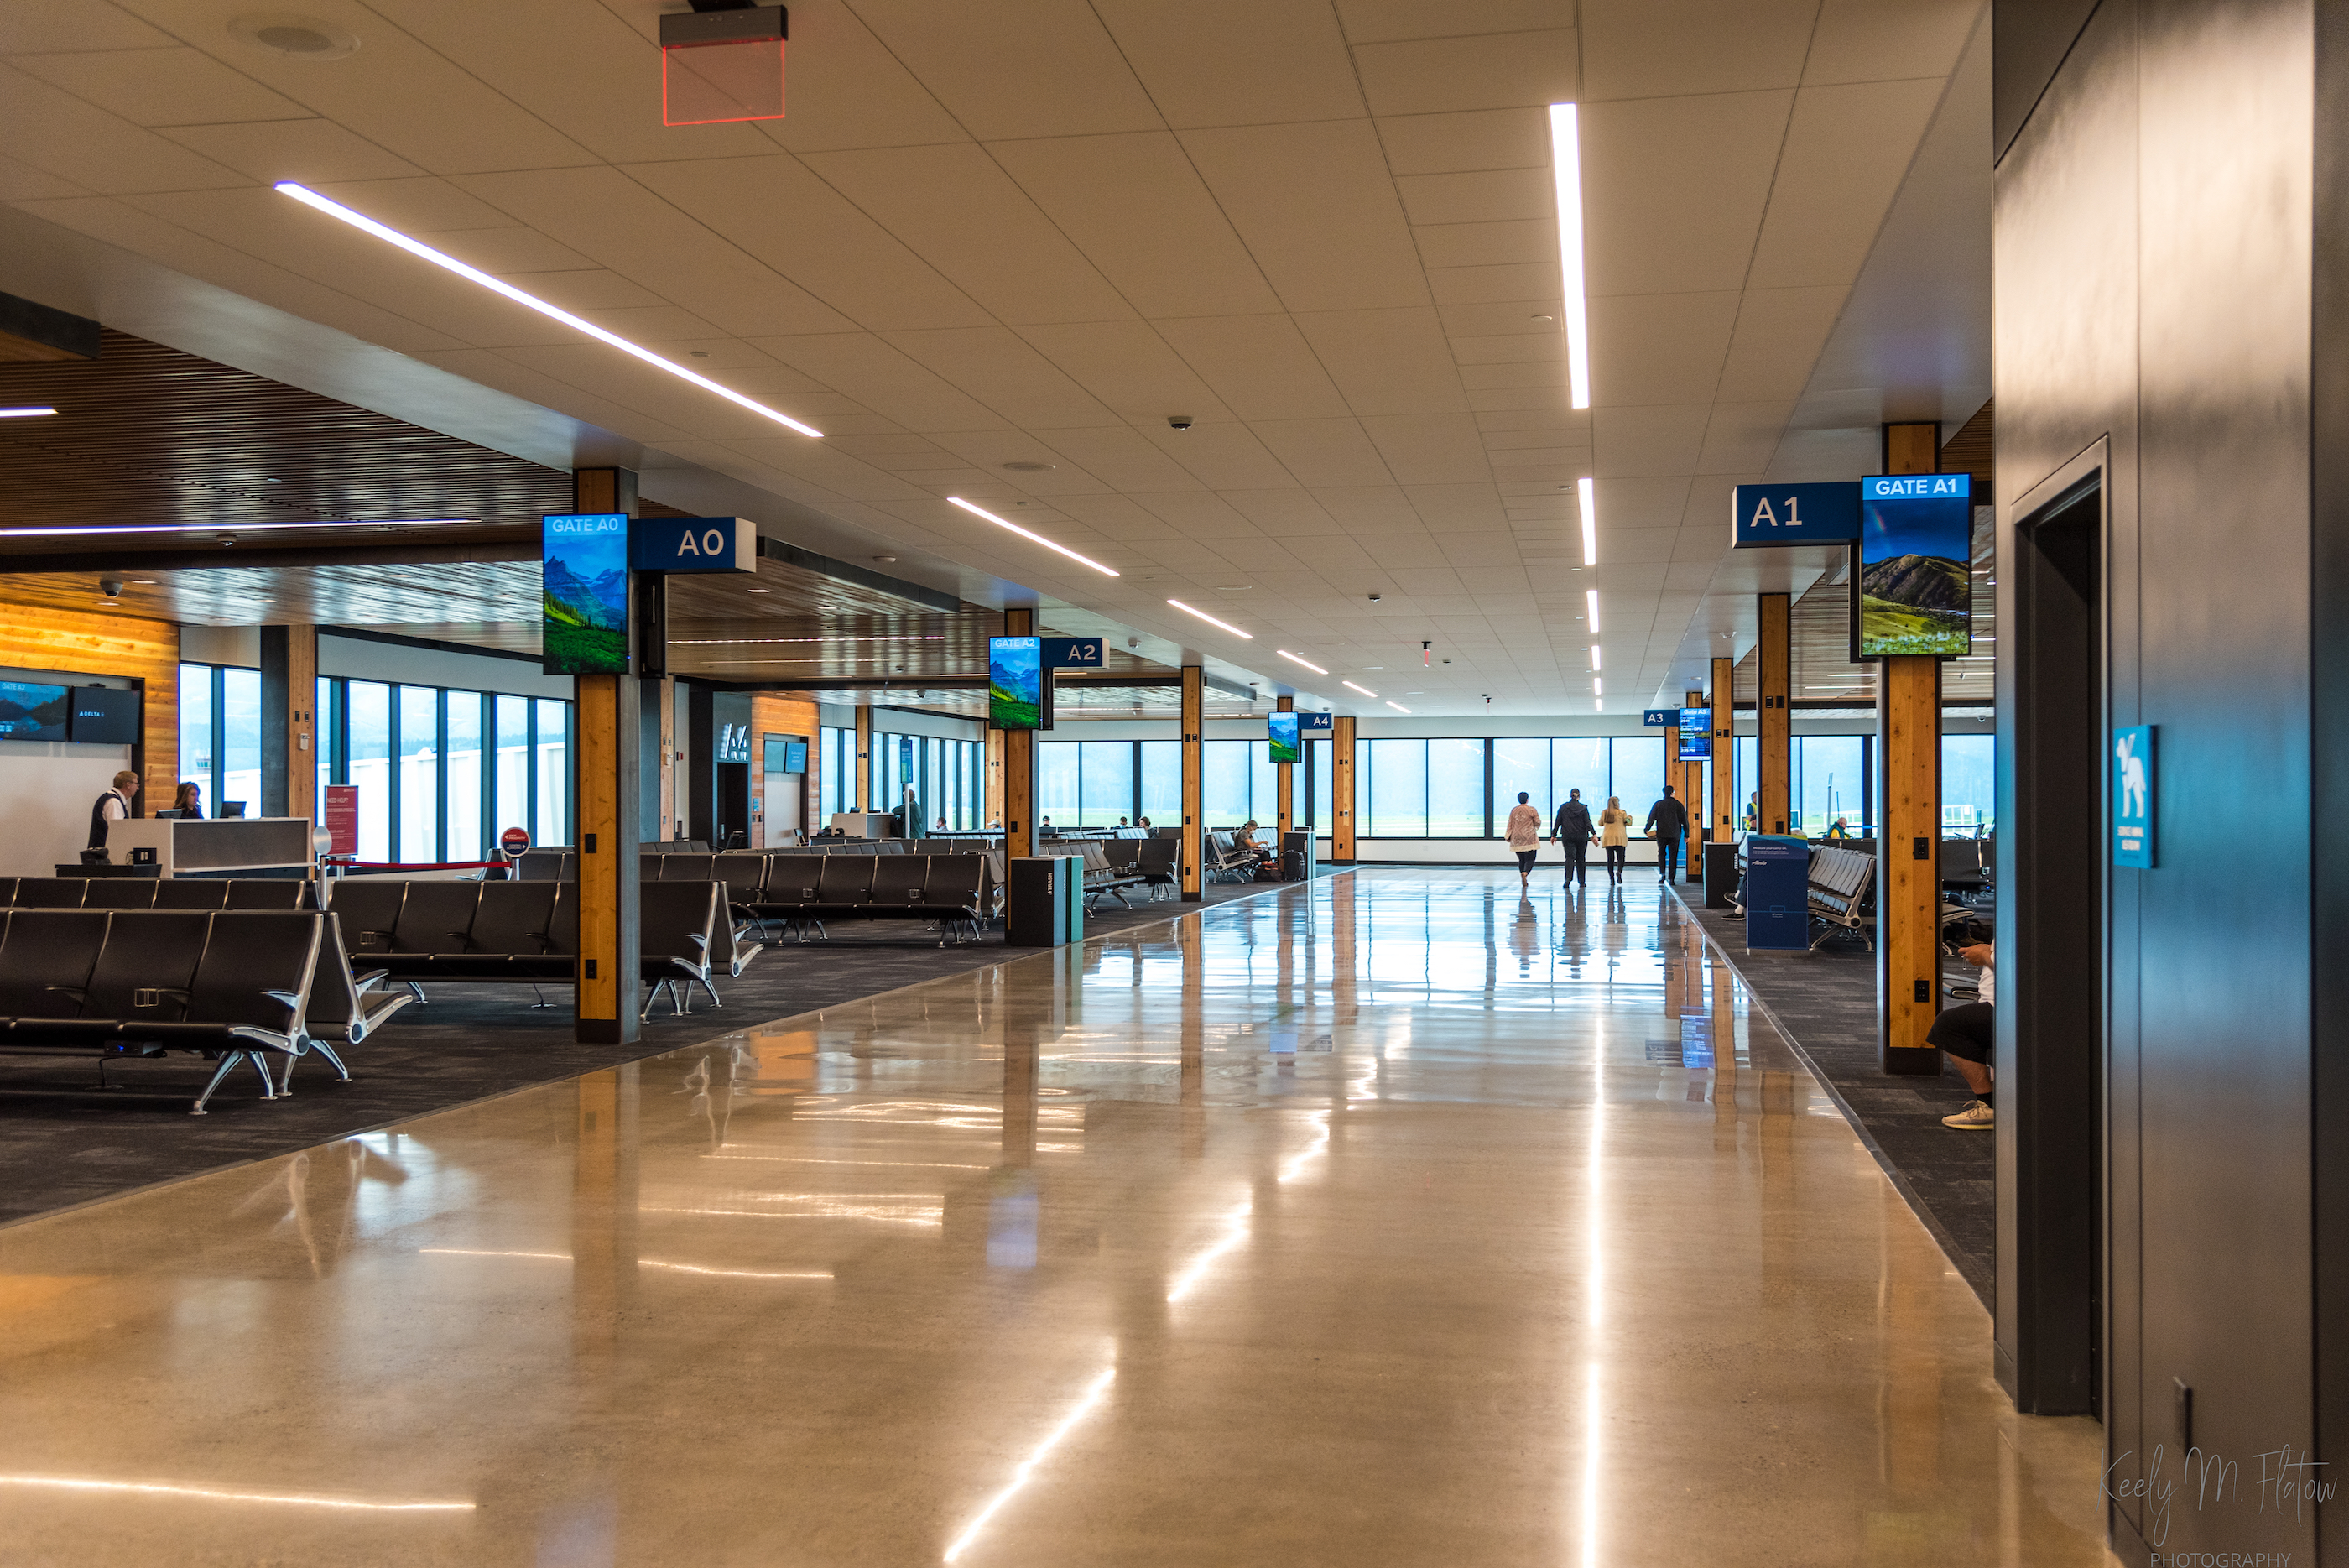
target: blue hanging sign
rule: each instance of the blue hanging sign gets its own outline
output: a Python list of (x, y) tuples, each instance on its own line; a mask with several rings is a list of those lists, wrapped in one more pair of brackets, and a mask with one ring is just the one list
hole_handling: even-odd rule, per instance
[(2112, 848), (2113, 865), (2148, 870), (2155, 867), (2156, 728), (2148, 724), (2116, 729), (2112, 752), (2111, 794)]
[(1299, 714), (1300, 732), (1304, 735), (1334, 735), (1334, 714), (1330, 712), (1306, 712)]
[(1857, 481), (1770, 484), (1740, 484), (1733, 487), (1732, 548), (1776, 547), (1813, 545), (1847, 545), (1860, 539), (1860, 484)]
[(1040, 638), (1042, 667), (1049, 670), (1079, 669), (1099, 670), (1105, 667), (1103, 639), (1097, 637), (1084, 638)]
[(756, 527), (749, 519), (732, 517), (633, 519), (628, 525), (628, 547), (631, 570), (667, 573), (755, 572), (758, 556)]
[(1669, 728), (1676, 724), (1679, 717), (1679, 709), (1649, 709), (1643, 710), (1642, 720), (1644, 727), (1655, 727)]

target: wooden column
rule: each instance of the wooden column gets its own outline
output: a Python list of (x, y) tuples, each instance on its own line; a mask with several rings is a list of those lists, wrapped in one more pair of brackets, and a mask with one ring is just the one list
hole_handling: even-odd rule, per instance
[[(575, 1036), (583, 1043), (626, 1044), (639, 1037), (639, 896), (640, 679), (630, 674), (574, 677), (577, 728), (576, 796), (574, 815), (578, 843), (579, 948), (575, 992)], [(574, 475), (575, 512), (636, 514), (636, 475), (629, 470), (582, 469)]]
[(1713, 842), (1733, 842), (1737, 829), (1737, 781), (1734, 765), (1733, 706), (1734, 659), (1717, 657), (1712, 660), (1710, 701), (1711, 767), (1710, 837)]
[[(1002, 731), (1003, 819), (1007, 858), (1036, 855), (1037, 790), (1036, 769), (1038, 734), (1032, 731)], [(1034, 608), (1017, 607), (1005, 609), (1002, 636), (1010, 637), (1036, 636)]]
[(1351, 715), (1334, 717), (1330, 753), (1333, 821), (1330, 826), (1332, 863), (1352, 864), (1357, 858), (1357, 804), (1355, 763), (1357, 720)]
[[(1276, 784), (1277, 829), (1283, 836), (1293, 830), (1296, 819), (1295, 802), (1295, 780), (1296, 767), (1292, 764), (1276, 763)], [(1295, 701), (1293, 696), (1283, 696), (1277, 699), (1276, 712), (1295, 712)], [(1300, 735), (1300, 752), (1303, 743)]]
[(647, 736), (655, 739), (658, 747), (657, 770), (647, 770), (647, 774), (656, 781), (656, 819), (658, 836), (664, 840), (678, 837), (678, 825), (682, 819), (678, 764), (682, 747), (675, 726), (676, 688), (673, 676), (645, 682), (641, 695), (657, 702), (657, 712), (643, 727)]
[[(262, 757), (261, 815), (316, 819), (317, 733), (315, 711), (317, 671), (317, 629), (314, 625), (260, 627)], [(152, 804), (159, 807), (168, 805), (168, 799)]]
[(989, 729), (985, 734), (985, 759), (983, 823), (990, 826), (999, 826), (1003, 821), (1006, 796), (1003, 766), (1004, 758), (1003, 732)]
[[(1940, 661), (1928, 656), (1903, 656), (1879, 660), (1877, 750), (1881, 784), (1877, 819), (1878, 860), (1877, 945), (1880, 1066), (1889, 1075), (1939, 1075), (1940, 1053), (1924, 1043), (1940, 1006), (1938, 848), (1940, 826)], [(1938, 468), (1938, 424), (1886, 425), (1885, 472), (1932, 472)]]
[(1757, 599), (1758, 640), (1757, 647), (1758, 820), (1761, 832), (1785, 835), (1794, 822), (1791, 788), (1791, 716), (1787, 702), (1790, 685), (1791, 639), (1791, 601), (1789, 594), (1761, 594)]
[(871, 809), (871, 768), (872, 717), (870, 705), (859, 703), (854, 708), (854, 796), (846, 809), (862, 814)]
[(1203, 897), (1202, 835), (1204, 830), (1203, 786), (1204, 668), (1185, 665), (1181, 671), (1181, 808), (1182, 814), (1181, 897), (1184, 901), (1198, 902)]

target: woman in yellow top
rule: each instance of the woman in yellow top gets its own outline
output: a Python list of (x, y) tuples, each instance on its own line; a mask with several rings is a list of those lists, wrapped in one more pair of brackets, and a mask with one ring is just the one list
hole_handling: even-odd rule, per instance
[(1622, 882), (1625, 866), (1630, 815), (1621, 807), (1619, 796), (1610, 795), (1606, 807), (1599, 813), (1599, 821), (1601, 845), (1605, 854), (1610, 884), (1619, 885)]
[(1506, 820), (1506, 834), (1507, 845), (1516, 855), (1520, 871), (1521, 891), (1529, 887), (1529, 875), (1537, 855), (1542, 824), (1541, 812), (1530, 805), (1528, 793), (1519, 792), (1516, 805), (1512, 808)]

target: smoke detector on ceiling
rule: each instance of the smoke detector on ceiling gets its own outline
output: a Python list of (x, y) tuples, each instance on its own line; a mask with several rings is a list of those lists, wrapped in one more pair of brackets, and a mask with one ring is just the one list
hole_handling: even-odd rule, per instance
[(310, 61), (342, 59), (356, 52), (361, 45), (357, 36), (335, 23), (307, 16), (285, 13), (256, 13), (237, 16), (228, 24), (231, 36), (256, 48), (285, 58)]

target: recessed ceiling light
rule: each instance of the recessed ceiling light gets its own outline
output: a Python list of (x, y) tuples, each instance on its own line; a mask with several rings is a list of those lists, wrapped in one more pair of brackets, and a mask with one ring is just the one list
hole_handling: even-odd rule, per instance
[(957, 496), (948, 496), (947, 501), (952, 504), (1088, 566), (1104, 575), (1117, 576), (1121, 575), (1117, 571), (1027, 529), (999, 517)]
[(1595, 484), (1593, 479), (1585, 476), (1576, 483), (1580, 516), (1582, 541), (1586, 566), (1596, 566), (1597, 556)]
[(1378, 693), (1349, 680), (1341, 680), (1341, 684), (1367, 697), (1377, 699)]
[(274, 189), (327, 214), (655, 367), (809, 437), (821, 438), (823, 432), (480, 270), (293, 182), (280, 182)]
[(1252, 634), (1244, 631), (1179, 600), (1169, 597), (1167, 603), (1227, 632), (1246, 639), (1253, 639)]
[(1319, 674), (1326, 675), (1328, 670), (1288, 650), (1276, 649), (1278, 655)]
[(1602, 660), (1602, 649), (1599, 644), (1593, 644), (1588, 650), (1590, 657), (1591, 668), (1594, 672), (1600, 670), (1603, 667)]
[(133, 586), (156, 586), (156, 579), (132, 579)]
[(1579, 164), (1578, 108), (1574, 103), (1552, 104), (1549, 109), (1561, 260), (1570, 404), (1576, 410), (1588, 409), (1590, 400), (1581, 180)]
[(356, 52), (361, 45), (357, 36), (331, 22), (310, 16), (282, 13), (259, 13), (238, 16), (229, 23), (227, 31), (240, 41), (285, 58), (315, 61), (341, 59)]
[(16, 407), (0, 409), (0, 418), (26, 418), (54, 415), (57, 411), (52, 407)]
[(1389, 700), (1385, 704), (1398, 711), (1408, 714), (1413, 711), (1401, 704)]
[(1599, 634), (1601, 630), (1599, 592), (1595, 589), (1586, 590), (1587, 597), (1588, 628), (1593, 635)]
[(1248, 591), (1252, 586), (1248, 584), (1237, 584), (1233, 585), (1213, 585), (1213, 591), (1223, 593), (1244, 591)]

